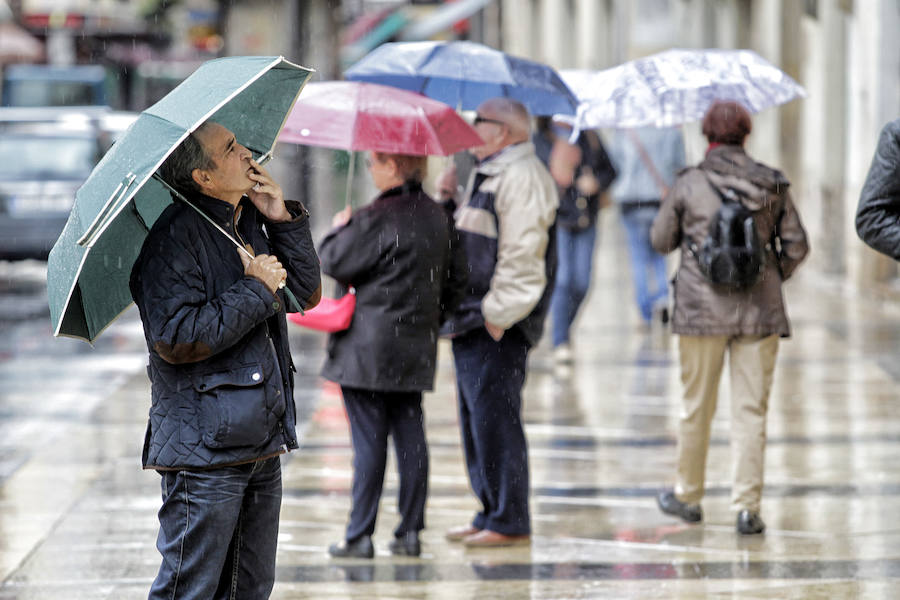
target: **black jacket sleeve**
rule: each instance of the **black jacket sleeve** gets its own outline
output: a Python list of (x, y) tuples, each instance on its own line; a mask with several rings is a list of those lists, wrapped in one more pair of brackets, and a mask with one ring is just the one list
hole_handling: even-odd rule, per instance
[(895, 259), (900, 261), (900, 118), (884, 126), (859, 200), (856, 217), (856, 230), (860, 238), (874, 249)]
[(350, 220), (346, 225), (334, 229), (325, 236), (319, 247), (323, 271), (340, 283), (346, 285), (359, 285), (367, 279), (378, 264), (379, 254), (377, 248), (381, 247), (376, 240), (379, 228), (370, 211), (363, 209), (351, 216)]

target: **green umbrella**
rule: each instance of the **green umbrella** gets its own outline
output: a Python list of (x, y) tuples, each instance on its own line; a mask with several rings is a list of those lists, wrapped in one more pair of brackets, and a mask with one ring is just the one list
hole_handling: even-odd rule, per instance
[(288, 62), (282, 57), (232, 57), (207, 62), (159, 102), (145, 111), (101, 160), (78, 192), (66, 226), (50, 253), (48, 261), (48, 296), (54, 335), (75, 337), (91, 342), (133, 302), (128, 285), (131, 269), (149, 229), (171, 200), (170, 192), (153, 175), (168, 156), (193, 130), (209, 118), (233, 131), (239, 143), (252, 151), (260, 163), (269, 159), (279, 132), (296, 98), (313, 71)]

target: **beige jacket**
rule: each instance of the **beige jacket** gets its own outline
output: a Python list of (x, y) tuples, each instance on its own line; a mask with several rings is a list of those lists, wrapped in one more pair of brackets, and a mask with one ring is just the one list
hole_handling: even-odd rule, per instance
[[(782, 173), (752, 160), (740, 146), (723, 146), (714, 147), (699, 166), (682, 171), (663, 203), (651, 229), (651, 243), (657, 251), (665, 254), (681, 247), (681, 263), (674, 279), (674, 309), (672, 323), (673, 333), (687, 335), (778, 335), (788, 338), (790, 330), (780, 287), (808, 253), (807, 237), (788, 189), (789, 183)], [(743, 204), (753, 211), (758, 235), (763, 243), (768, 243), (764, 268), (760, 280), (748, 290), (737, 292), (714, 287), (702, 274), (695, 257), (686, 250), (690, 239), (700, 246), (707, 234), (710, 222), (721, 205), (721, 198), (712, 186), (736, 189), (745, 199)]]
[[(545, 261), (549, 239), (548, 233), (555, 220), (559, 201), (556, 185), (546, 168), (537, 157), (532, 142), (526, 142), (507, 147), (496, 156), (476, 167), (471, 174), (465, 196), (467, 200), (456, 212), (456, 225), (459, 232), (477, 235), (487, 243), (482, 246), (467, 245), (470, 265), (470, 287), (477, 289), (481, 285), (479, 273), (490, 273), (486, 292), (480, 300), (483, 319), (506, 329), (528, 317), (541, 299), (547, 284), (547, 272)], [(484, 178), (479, 187), (476, 196), (472, 197), (475, 180), (479, 176)], [(496, 243), (496, 262), (491, 254)]]

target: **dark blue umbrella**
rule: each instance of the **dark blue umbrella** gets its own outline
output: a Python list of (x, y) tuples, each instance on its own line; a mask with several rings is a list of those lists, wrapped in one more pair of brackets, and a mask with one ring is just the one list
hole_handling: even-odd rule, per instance
[(483, 100), (499, 96), (508, 97), (522, 102), (533, 115), (575, 114), (579, 102), (554, 69), (543, 64), (512, 56), (480, 44), (465, 41), (447, 42), (391, 42), (376, 48), (345, 72), (345, 79), (383, 84), (417, 92), (463, 110), (474, 110)]

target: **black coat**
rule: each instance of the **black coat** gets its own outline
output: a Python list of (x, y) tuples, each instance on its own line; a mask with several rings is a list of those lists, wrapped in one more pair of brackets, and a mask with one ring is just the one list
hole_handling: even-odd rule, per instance
[[(261, 281), (246, 275), (235, 244), (183, 202), (176, 201), (163, 212), (150, 231), (131, 273), (130, 289), (141, 316), (149, 354), (148, 372), (152, 386), (152, 401), (143, 454), (145, 469), (205, 468), (246, 462), (298, 446), (295, 428), (296, 412), (293, 400), (293, 370), (288, 343), (283, 291), (273, 295)], [(276, 254), (288, 272), (288, 286), (302, 304), (307, 302), (320, 286), (319, 264), (311, 240), (308, 218), (298, 204), (287, 204), (296, 219), (287, 223), (265, 223), (254, 205), (244, 198), (238, 229), (241, 238), (258, 253)], [(226, 202), (194, 193), (190, 199), (225, 230), (232, 229), (234, 208)]]
[(860, 238), (874, 249), (895, 259), (900, 261), (900, 118), (887, 124), (882, 130), (859, 201), (856, 217), (856, 229)]
[(384, 191), (374, 202), (355, 213), (347, 224), (329, 233), (322, 242), (319, 249), (323, 272), (345, 285), (353, 285), (357, 291), (357, 305), (350, 328), (330, 335), (327, 358), (321, 373), (325, 378), (350, 387), (381, 391), (420, 391), (433, 389), (438, 332), (445, 315), (457, 305), (465, 288), (466, 262), (451, 221), (443, 208), (424, 193), (417, 183)]

